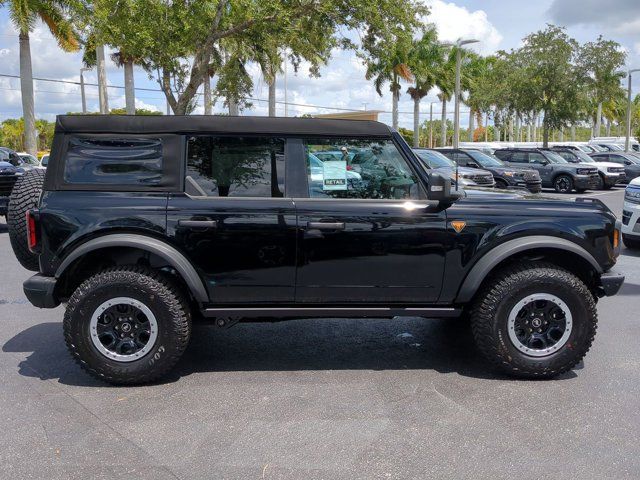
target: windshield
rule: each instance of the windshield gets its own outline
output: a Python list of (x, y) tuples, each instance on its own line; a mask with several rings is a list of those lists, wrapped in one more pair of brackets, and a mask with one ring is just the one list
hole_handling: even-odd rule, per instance
[(627, 159), (633, 163), (636, 164), (640, 163), (640, 157), (639, 157), (632, 153), (625, 153), (621, 155), (626, 159)]
[(413, 150), (416, 155), (428, 165), (431, 169), (446, 167), (451, 168), (455, 168), (455, 163), (451, 160), (446, 157), (442, 154), (438, 152), (430, 150)]
[(9, 154), (5, 151), (1, 149), (0, 150), (0, 161), (4, 161), (8, 162), (9, 160)]
[(569, 163), (557, 153), (549, 151), (546, 151), (545, 154), (546, 158), (548, 159), (550, 163), (555, 163), (564, 164)]
[(582, 151), (574, 151), (572, 152), (581, 162), (582, 163), (595, 163), (595, 161), (588, 155)]
[(493, 167), (502, 167), (506, 165), (496, 157), (477, 150), (473, 150), (469, 149), (464, 151), (469, 155), (481, 165), (479, 166), (488, 168)]

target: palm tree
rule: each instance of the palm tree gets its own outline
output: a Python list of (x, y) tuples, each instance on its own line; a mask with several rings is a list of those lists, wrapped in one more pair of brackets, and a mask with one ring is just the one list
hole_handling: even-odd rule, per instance
[(437, 77), (434, 85), (440, 90), (438, 98), (442, 103), (441, 130), (441, 146), (446, 146), (447, 138), (447, 109), (447, 103), (454, 94), (455, 86), (456, 53), (455, 49), (451, 49), (448, 54), (443, 57), (437, 69)]
[(411, 97), (414, 103), (413, 122), (413, 147), (419, 147), (419, 132), (420, 102), (436, 84), (437, 76), (437, 67), (441, 63), (443, 55), (443, 51), (437, 40), (437, 33), (434, 27), (430, 27), (425, 32), (420, 40), (412, 42), (414, 43), (409, 55), (409, 67), (414, 77), (414, 85), (408, 88), (407, 92)]
[(392, 95), (392, 125), (394, 129), (398, 129), (398, 103), (401, 89), (400, 80), (410, 81), (414, 78), (409, 66), (409, 53), (411, 49), (411, 44), (403, 41), (398, 41), (392, 45), (389, 49), (381, 49), (377, 52), (377, 56), (367, 64), (366, 79), (369, 80), (373, 79), (375, 88), (377, 93), (382, 96), (382, 87), (385, 83), (389, 82)]
[(8, 5), (9, 7), (11, 21), (19, 32), (19, 47), (21, 92), (25, 130), (25, 150), (32, 155), (37, 154), (37, 144), (35, 124), (34, 98), (30, 44), (30, 34), (39, 19), (45, 23), (61, 48), (66, 51), (75, 51), (79, 49), (79, 43), (77, 35), (68, 19), (67, 11), (69, 7), (68, 1), (62, 0), (58, 1), (52, 0), (0, 0), (0, 6)]

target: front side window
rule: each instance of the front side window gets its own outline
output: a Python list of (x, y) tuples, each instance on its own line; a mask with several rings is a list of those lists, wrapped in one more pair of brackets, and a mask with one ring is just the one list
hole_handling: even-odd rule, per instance
[(135, 186), (146, 187), (159, 185), (162, 179), (163, 167), (163, 157), (162, 142), (159, 138), (125, 137), (94, 138), (84, 137), (74, 137), (69, 140), (66, 155), (64, 173), (64, 181), (69, 184), (99, 184), (117, 186)]
[(511, 163), (512, 162), (519, 163), (527, 163), (528, 161), (528, 156), (527, 152), (513, 152), (510, 158)]
[(188, 146), (186, 176), (186, 189), (188, 193), (200, 196), (227, 197), (283, 197), (285, 168), (284, 151), (285, 139), (266, 137), (230, 137), (208, 136), (193, 136), (188, 139)]
[(304, 141), (310, 197), (317, 198), (403, 199), (413, 199), (424, 198), (416, 176), (393, 142), (388, 139), (361, 139), (328, 138), (324, 139), (308, 139)]

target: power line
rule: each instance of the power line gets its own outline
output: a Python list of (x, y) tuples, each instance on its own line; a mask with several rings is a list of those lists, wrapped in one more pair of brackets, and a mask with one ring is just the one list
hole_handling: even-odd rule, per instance
[[(340, 107), (298, 103), (294, 102), (286, 102), (276, 100), (276, 104), (319, 109), (348, 112), (361, 112), (365, 110)], [(77, 86), (81, 86), (81, 82), (66, 80), (32, 77), (33, 80), (38, 81), (73, 85)], [(165, 99), (163, 90), (159, 89), (146, 88), (142, 87), (135, 87), (136, 91), (156, 92), (162, 93), (163, 97), (138, 97), (141, 98), (152, 98)], [(268, 103), (269, 99), (263, 99), (251, 97), (244, 97), (245, 100), (256, 102)], [(34, 90), (38, 93), (67, 94), (75, 94), (78, 92), (56, 92), (52, 91)], [(4, 74), (0, 73), (0, 77), (20, 79), (20, 75)], [(113, 85), (107, 85), (108, 88), (125, 90), (125, 86)], [(413, 115), (413, 112), (403, 111), (399, 111), (398, 114), (407, 115)], [(95, 83), (89, 83), (85, 82), (85, 86), (94, 87), (100, 86)], [(392, 111), (378, 110), (382, 114), (392, 114)], [(197, 96), (203, 96), (204, 92), (197, 92)], [(461, 111), (460, 113), (468, 114), (470, 111)], [(0, 87), (0, 89), (10, 90), (14, 89)], [(445, 114), (446, 115), (455, 113), (446, 111)], [(421, 116), (427, 114), (421, 111)], [(438, 117), (441, 116), (441, 112), (438, 112)]]

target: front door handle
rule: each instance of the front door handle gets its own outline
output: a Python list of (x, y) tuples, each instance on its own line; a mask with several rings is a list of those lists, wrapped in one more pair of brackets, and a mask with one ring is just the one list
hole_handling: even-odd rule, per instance
[(218, 222), (214, 220), (178, 220), (178, 227), (189, 228), (207, 229), (210, 228), (217, 228)]
[(341, 222), (307, 222), (307, 229), (328, 230), (345, 230), (345, 223)]

